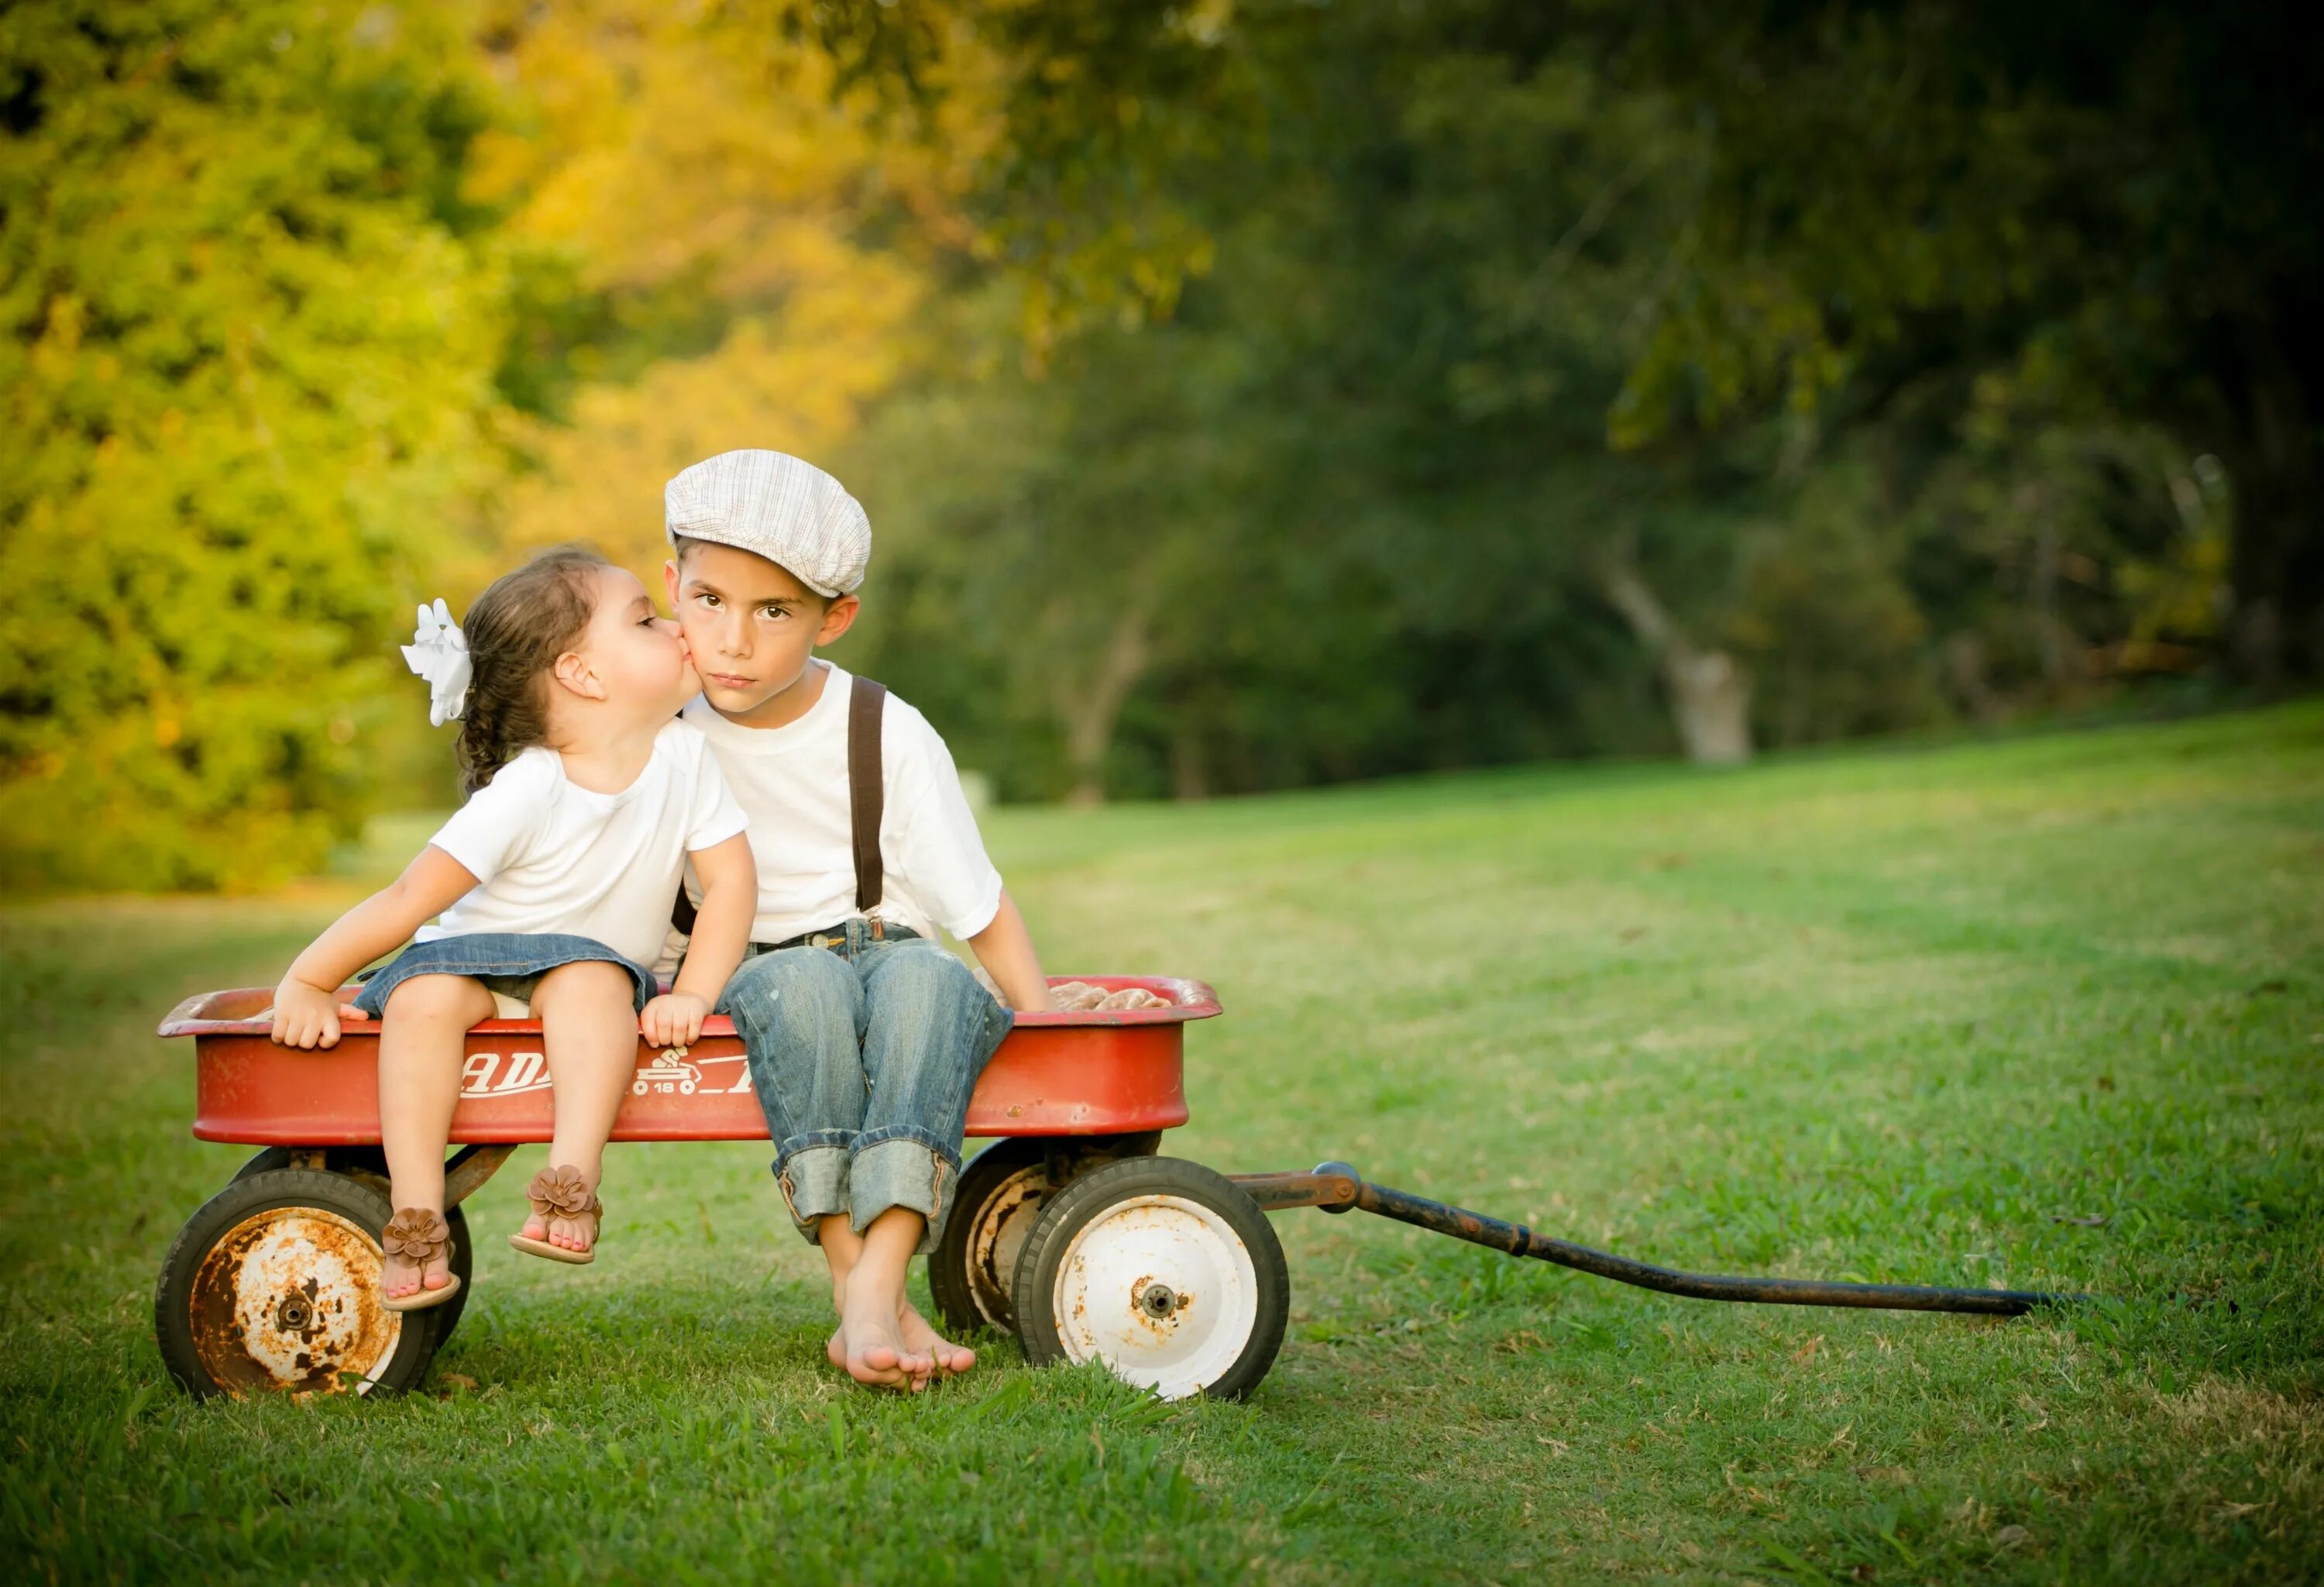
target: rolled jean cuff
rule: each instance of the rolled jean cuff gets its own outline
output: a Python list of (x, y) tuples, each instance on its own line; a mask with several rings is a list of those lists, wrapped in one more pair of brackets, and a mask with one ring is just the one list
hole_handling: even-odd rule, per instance
[(921, 1213), (927, 1223), (916, 1254), (927, 1254), (935, 1250), (958, 1176), (958, 1158), (936, 1135), (909, 1126), (896, 1126), (859, 1136), (853, 1149), (848, 1195), (852, 1226), (860, 1234), (881, 1213), (899, 1206)]
[(784, 1149), (773, 1166), (778, 1183), (795, 1223), (811, 1243), (818, 1239), (817, 1221), (824, 1216), (850, 1213), (850, 1158), (848, 1132), (824, 1131), (784, 1142)]

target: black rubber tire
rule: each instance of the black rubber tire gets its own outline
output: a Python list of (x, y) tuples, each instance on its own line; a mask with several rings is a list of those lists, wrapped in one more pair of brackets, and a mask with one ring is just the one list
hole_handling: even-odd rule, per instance
[[(1070, 1361), (1056, 1305), (1059, 1268), (1078, 1234), (1137, 1197), (1165, 1195), (1191, 1202), (1213, 1213), (1229, 1227), (1248, 1260), (1255, 1303), (1251, 1328), (1234, 1361), (1194, 1389), (1207, 1398), (1234, 1399), (1245, 1397), (1262, 1380), (1279, 1351), (1289, 1312), (1289, 1281), (1281, 1247), (1264, 1212), (1240, 1187), (1207, 1167), (1179, 1159), (1148, 1156), (1110, 1163), (1081, 1175), (1052, 1196), (1021, 1252), (1012, 1288), (1018, 1331), (1028, 1361), (1038, 1366)], [(1121, 1366), (1102, 1354), (1098, 1357), (1127, 1379)]]
[[(463, 1208), (457, 1205), (447, 1210), (446, 1218), (450, 1232), (449, 1269), (462, 1283), (454, 1298), (433, 1310), (438, 1351), (449, 1341), (473, 1294), (474, 1250)], [(324, 1149), (326, 1171), (345, 1175), (386, 1196), (391, 1193), (383, 1151), (378, 1147), (336, 1147)], [(262, 1148), (233, 1176), (235, 1183), (257, 1174), (292, 1167), (293, 1149), (279, 1147)]]
[[(965, 1166), (927, 1269), (932, 1296), (946, 1326), (964, 1333), (986, 1326), (1010, 1334), (1016, 1332), (1013, 1290), (1016, 1258), (1047, 1200), (1062, 1185), (1100, 1165), (1132, 1157), (1151, 1157), (1159, 1146), (1161, 1130), (1125, 1134), (1061, 1138), (1007, 1138), (995, 1141)], [(995, 1215), (1020, 1226), (987, 1232), (987, 1221)], [(1010, 1204), (997, 1208), (993, 1204), (1006, 1194)]]
[(1048, 1151), (1039, 1140), (1011, 1138), (996, 1141), (964, 1166), (936, 1247), (927, 1259), (931, 1295), (946, 1327), (964, 1334), (986, 1326), (1006, 1333), (1016, 1331), (1012, 1299), (1015, 1261), (995, 1262), (999, 1254), (1013, 1259), (1021, 1244), (1012, 1244), (986, 1225), (996, 1213), (995, 1200), (1007, 1192), (1012, 1204), (996, 1214), (1006, 1221), (1034, 1219), (1054, 1189), (1047, 1172)]
[[(226, 1281), (235, 1258), (224, 1255), (205, 1280), (205, 1263), (244, 1223), (269, 1211), (304, 1211), (323, 1213), (354, 1227), (355, 1242), (347, 1254), (358, 1262), (355, 1283), (376, 1279), (380, 1234), (392, 1213), (386, 1197), (349, 1175), (307, 1168), (274, 1168), (241, 1175), (193, 1214), (179, 1233), (162, 1264), (155, 1296), (155, 1338), (171, 1375), (197, 1396), (284, 1390), (394, 1393), (418, 1384), (438, 1349), (441, 1309), (381, 1315), (382, 1339), (339, 1361), (372, 1367), (366, 1383), (346, 1385), (330, 1359), (306, 1364), (303, 1352), (291, 1358), (306, 1376), (286, 1379), (231, 1342), (223, 1318), (240, 1315), (244, 1296)], [(325, 1299), (316, 1270), (293, 1265), (273, 1280), (281, 1286), (281, 1332), (320, 1333), (310, 1312)], [(208, 1313), (208, 1327), (196, 1322), (198, 1304)]]

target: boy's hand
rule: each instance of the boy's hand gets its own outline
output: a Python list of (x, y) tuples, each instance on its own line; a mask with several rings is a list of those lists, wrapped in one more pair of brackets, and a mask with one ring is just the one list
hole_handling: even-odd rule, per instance
[(672, 992), (654, 997), (641, 1013), (641, 1030), (650, 1044), (660, 1047), (689, 1046), (697, 1039), (710, 1010), (706, 1001), (692, 993)]
[(355, 1006), (339, 1004), (335, 993), (312, 985), (293, 976), (286, 976), (276, 990), (270, 1037), (278, 1044), (309, 1049), (334, 1047), (340, 1038), (340, 1019), (361, 1017)]

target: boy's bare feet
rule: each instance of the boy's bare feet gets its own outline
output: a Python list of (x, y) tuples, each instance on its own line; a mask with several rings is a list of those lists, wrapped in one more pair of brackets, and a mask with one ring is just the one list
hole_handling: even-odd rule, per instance
[(916, 1392), (923, 1389), (936, 1366), (928, 1356), (908, 1350), (902, 1338), (895, 1299), (868, 1284), (856, 1282), (852, 1274), (842, 1306), (838, 1333), (839, 1364), (858, 1382)]
[[(952, 1343), (941, 1337), (908, 1300), (899, 1310), (898, 1321), (899, 1337), (906, 1351), (930, 1357), (935, 1376), (947, 1377), (968, 1371), (976, 1362), (973, 1350)], [(827, 1355), (833, 1366), (845, 1369), (846, 1362), (843, 1329), (835, 1329), (827, 1342)]]
[(899, 1333), (907, 1350), (928, 1357), (936, 1376), (950, 1377), (969, 1370), (976, 1362), (973, 1350), (953, 1343), (941, 1336), (908, 1300), (900, 1308), (899, 1318)]

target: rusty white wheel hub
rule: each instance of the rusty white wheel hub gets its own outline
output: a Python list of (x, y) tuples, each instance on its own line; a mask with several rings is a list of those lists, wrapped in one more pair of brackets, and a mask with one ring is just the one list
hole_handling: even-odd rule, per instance
[(401, 1339), (404, 1315), (381, 1306), (383, 1259), (376, 1240), (356, 1223), (335, 1213), (311, 1206), (269, 1209), (240, 1222), (205, 1253), (194, 1277), (189, 1302), (192, 1340), (212, 1379), (228, 1391), (368, 1392), (392, 1361)]
[(979, 1210), (971, 1233), (967, 1273), (972, 1298), (988, 1324), (1006, 1330), (1010, 1321), (1010, 1285), (1025, 1242), (1038, 1223), (1050, 1190), (1045, 1166), (1034, 1163), (1011, 1175), (999, 1185)]
[(1186, 1398), (1222, 1379), (1240, 1359), (1256, 1329), (1259, 1279), (1250, 1252), (1231, 1225), (1213, 1209), (1173, 1195), (1133, 1197), (1106, 1209), (1076, 1232), (1058, 1266), (1053, 1304), (1063, 1350), (1075, 1364), (1098, 1358), (1124, 1380), (1169, 1399)]

